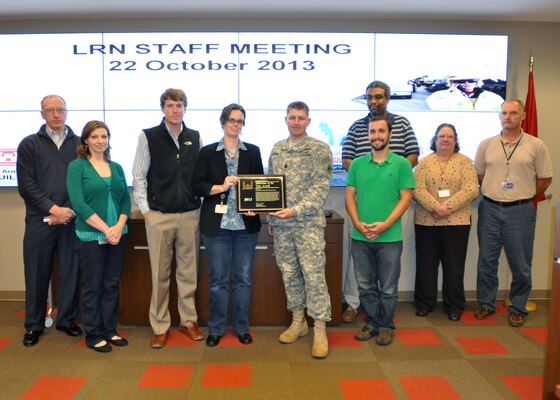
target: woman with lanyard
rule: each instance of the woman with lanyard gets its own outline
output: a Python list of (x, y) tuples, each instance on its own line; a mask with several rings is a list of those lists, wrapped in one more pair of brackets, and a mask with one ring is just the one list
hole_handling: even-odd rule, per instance
[(439, 265), (441, 261), (443, 276), (442, 292), (444, 309), (451, 321), (459, 321), (465, 306), (465, 299), (463, 279), (471, 220), (470, 204), (478, 195), (478, 179), (472, 161), (467, 157), (459, 152), (460, 148), (455, 126), (444, 122), (437, 128), (430, 147), (433, 152), (420, 161), (415, 171), (416, 187), (414, 191), (415, 207), (416, 268), (415, 295), (416, 316), (425, 317), (434, 310), (437, 299), (437, 286)]
[(209, 305), (207, 346), (212, 347), (218, 345), (227, 328), (229, 289), (231, 281), (232, 319), (233, 333), (243, 345), (253, 343), (249, 328), (250, 301), (252, 289), (252, 278), (253, 258), (259, 230), (261, 226), (260, 217), (251, 212), (243, 214), (237, 213), (236, 198), (236, 186), (239, 181), (238, 174), (264, 174), (260, 151), (257, 146), (241, 141), (239, 137), (245, 122), (246, 113), (243, 107), (237, 104), (231, 104), (223, 109), (220, 120), (224, 135), (220, 141), (203, 147), (199, 153), (193, 183), (196, 193), (204, 197), (200, 217), (200, 228), (208, 256), (209, 282)]

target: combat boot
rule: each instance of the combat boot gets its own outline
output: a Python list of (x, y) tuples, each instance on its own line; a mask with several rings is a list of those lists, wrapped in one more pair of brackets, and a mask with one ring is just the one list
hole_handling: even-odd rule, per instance
[(309, 330), (307, 322), (305, 318), (303, 309), (294, 309), (292, 313), (292, 322), (289, 328), (282, 333), (279, 338), (279, 342), (286, 344), (292, 343), (296, 341), (301, 337), (305, 336), (309, 334)]
[(328, 338), (327, 340), (325, 321), (315, 320), (312, 353), (311, 353), (314, 358), (327, 358), (329, 349), (328, 346)]

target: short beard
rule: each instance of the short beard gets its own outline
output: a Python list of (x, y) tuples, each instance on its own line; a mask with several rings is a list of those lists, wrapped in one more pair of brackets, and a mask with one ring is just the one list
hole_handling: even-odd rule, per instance
[(372, 144), (372, 146), (373, 150), (377, 151), (381, 151), (385, 149), (388, 145), (388, 142), (385, 142), (384, 144), (378, 147), (376, 147), (376, 146)]

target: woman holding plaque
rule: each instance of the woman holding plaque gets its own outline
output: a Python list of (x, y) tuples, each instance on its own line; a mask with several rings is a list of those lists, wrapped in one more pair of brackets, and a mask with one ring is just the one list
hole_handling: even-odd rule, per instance
[(413, 194), (417, 203), (415, 207), (416, 269), (415, 296), (416, 316), (423, 317), (434, 310), (437, 298), (438, 269), (441, 261), (443, 276), (442, 296), (444, 308), (450, 321), (459, 321), (465, 306), (465, 297), (463, 280), (471, 220), (470, 204), (478, 195), (478, 179), (472, 161), (467, 157), (461, 154), (456, 130), (453, 125), (445, 123), (440, 125), (431, 141), (432, 153), (420, 161), (415, 171), (416, 187)]
[(252, 289), (252, 278), (253, 258), (259, 230), (261, 226), (260, 217), (251, 212), (241, 214), (237, 212), (237, 201), (236, 188), (241, 174), (264, 174), (260, 149), (254, 145), (242, 142), (239, 137), (245, 122), (246, 113), (243, 107), (237, 104), (230, 104), (222, 110), (220, 121), (224, 134), (220, 141), (203, 147), (199, 154), (193, 182), (196, 193), (204, 198), (200, 216), (200, 228), (208, 256), (209, 282), (209, 305), (207, 346), (212, 347), (218, 345), (227, 328), (229, 289), (231, 280), (232, 320), (232, 331), (242, 344), (253, 343), (249, 328), (250, 301)]

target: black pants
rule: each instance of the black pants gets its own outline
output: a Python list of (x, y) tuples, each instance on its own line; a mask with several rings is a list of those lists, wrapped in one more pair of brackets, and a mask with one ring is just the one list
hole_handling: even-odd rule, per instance
[(76, 249), (77, 240), (73, 220), (65, 225), (49, 225), (43, 221), (43, 216), (26, 217), (26, 224), (24, 236), (24, 267), (26, 291), (25, 321), (24, 325), (27, 330), (43, 330), (46, 314), (48, 288), (53, 266), (53, 258), (56, 250), (59, 257), (59, 271), (57, 279), (58, 297), (57, 325), (66, 326), (74, 322), (77, 314), (78, 306), (79, 264)]
[(126, 235), (123, 235), (118, 245), (105, 244), (101, 245), (96, 241), (78, 242), (82, 268), (82, 320), (86, 335), (86, 343), (90, 346), (94, 346), (103, 340), (107, 340), (114, 336), (118, 335), (117, 328), (117, 314), (119, 294), (119, 286), (125, 247)]
[(470, 225), (450, 226), (431, 226), (415, 225), (416, 260), (415, 303), (417, 309), (425, 309), (432, 311), (435, 307), (437, 299), (437, 286), (439, 265), (441, 261), (443, 276), (442, 292), (444, 309), (448, 313), (461, 313), (465, 308), (464, 279), (465, 262), (470, 229)]

